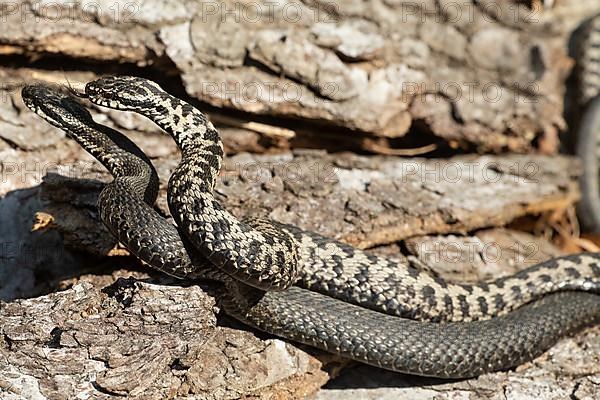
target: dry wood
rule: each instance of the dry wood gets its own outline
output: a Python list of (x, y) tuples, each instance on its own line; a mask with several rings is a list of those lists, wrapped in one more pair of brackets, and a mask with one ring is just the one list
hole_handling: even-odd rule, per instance
[[(428, 0), (377, 1), (354, 4), (318, 1), (274, 3), (252, 3), (233, 1), (198, 2), (189, 0), (175, 3), (154, 0), (122, 3), (50, 2), (5, 2), (2, 15), (4, 28), (0, 33), (0, 54), (41, 58), (50, 54), (64, 58), (151, 67), (167, 85), (177, 81), (166, 78), (180, 76), (188, 95), (220, 108), (231, 108), (249, 113), (304, 120), (293, 130), (301, 134), (307, 121), (326, 125), (327, 135), (344, 138), (345, 142), (377, 152), (368, 139), (380, 139), (380, 146), (395, 146), (393, 140), (412, 132), (416, 143), (429, 140), (426, 132), (448, 141), (492, 151), (528, 151), (538, 139), (544, 151), (555, 152), (558, 144), (550, 139), (566, 126), (562, 117), (564, 81), (572, 66), (566, 50), (570, 32), (587, 16), (600, 8), (595, 1), (560, 2), (556, 11), (532, 9), (509, 2), (472, 1), (460, 2)], [(317, 146), (322, 145), (320, 137), (308, 133), (304, 138)]]

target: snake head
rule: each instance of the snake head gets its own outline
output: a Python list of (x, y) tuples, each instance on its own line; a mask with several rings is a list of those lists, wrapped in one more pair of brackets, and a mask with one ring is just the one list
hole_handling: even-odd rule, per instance
[(155, 83), (143, 78), (128, 76), (107, 76), (90, 82), (86, 84), (85, 91), (87, 98), (92, 102), (99, 105), (119, 110), (134, 111), (138, 111), (144, 108), (147, 104), (149, 100), (156, 96), (157, 93), (162, 93), (162, 89)]
[(71, 96), (63, 93), (56, 89), (41, 85), (29, 85), (24, 87), (21, 92), (24, 104), (35, 113), (51, 124), (62, 129), (80, 126), (82, 122), (88, 122), (93, 120), (87, 109)]

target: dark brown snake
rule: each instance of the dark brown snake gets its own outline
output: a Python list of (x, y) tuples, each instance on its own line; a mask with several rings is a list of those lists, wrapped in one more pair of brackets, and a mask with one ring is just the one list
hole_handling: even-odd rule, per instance
[(113, 234), (139, 259), (157, 269), (180, 278), (210, 278), (224, 283), (219, 300), (227, 314), (261, 330), (382, 368), (413, 374), (442, 377), (467, 377), (514, 366), (536, 357), (562, 337), (600, 319), (600, 254), (582, 254), (557, 258), (529, 268), (513, 276), (474, 285), (449, 283), (397, 262), (374, 256), (331, 239), (287, 225), (260, 219), (237, 220), (218, 203), (212, 194), (223, 156), (222, 144), (216, 130), (197, 109), (165, 92), (154, 82), (132, 77), (106, 77), (87, 84), (85, 96), (94, 103), (117, 109), (135, 111), (150, 118), (174, 138), (182, 152), (182, 160), (170, 179), (168, 191), (169, 207), (178, 227), (169, 224), (150, 205), (155, 200), (147, 196), (155, 175), (151, 164), (118, 133), (94, 122), (87, 110), (73, 98), (44, 87), (32, 86), (23, 89), (23, 97), (27, 106), (50, 123), (62, 129), (108, 168), (115, 178), (101, 193), (98, 204), (102, 220)]

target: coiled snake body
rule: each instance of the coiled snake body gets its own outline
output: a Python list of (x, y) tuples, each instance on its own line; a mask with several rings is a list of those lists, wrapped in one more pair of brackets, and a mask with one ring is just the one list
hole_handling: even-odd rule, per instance
[(147, 195), (155, 173), (147, 159), (123, 145), (118, 133), (94, 123), (89, 114), (75, 99), (40, 86), (24, 87), (23, 98), (28, 106), (47, 121), (64, 130), (106, 166), (115, 178), (101, 193), (98, 204), (102, 219), (112, 233), (138, 258), (155, 268), (180, 278), (204, 277), (222, 282), (221, 305), (227, 313), (256, 328), (369, 364), (399, 372), (438, 377), (467, 377), (518, 365), (542, 353), (562, 336), (600, 319), (600, 254), (583, 254), (558, 258), (536, 265), (513, 276), (474, 285), (453, 284), (428, 275), (409, 266), (371, 255), (331, 239), (287, 225), (262, 219), (237, 220), (218, 203), (212, 194), (223, 156), (223, 148), (217, 131), (197, 109), (165, 92), (153, 82), (134, 77), (108, 77), (87, 83), (85, 96), (94, 103), (116, 109), (135, 111), (151, 119), (172, 136), (182, 152), (182, 160), (169, 181), (168, 195), (169, 207), (178, 227), (169, 224), (150, 207), (154, 199)]

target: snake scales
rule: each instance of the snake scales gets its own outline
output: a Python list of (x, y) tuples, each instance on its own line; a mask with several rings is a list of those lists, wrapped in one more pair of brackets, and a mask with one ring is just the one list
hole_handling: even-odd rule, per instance
[(578, 205), (578, 212), (585, 227), (590, 231), (600, 232), (600, 167), (599, 163), (600, 155), (600, 14), (589, 20), (585, 25), (579, 42), (578, 67), (578, 104), (583, 111), (576, 132), (576, 139), (575, 154), (581, 159), (583, 168), (580, 182), (582, 198)]
[(562, 336), (600, 319), (600, 254), (583, 254), (558, 258), (532, 267), (513, 276), (475, 285), (455, 284), (432, 277), (409, 266), (371, 255), (331, 239), (287, 225), (259, 219), (237, 220), (218, 203), (212, 194), (223, 156), (223, 148), (217, 131), (197, 109), (165, 92), (154, 82), (132, 77), (107, 77), (87, 84), (85, 96), (94, 103), (117, 109), (135, 111), (150, 118), (174, 138), (182, 153), (182, 159), (169, 181), (168, 202), (177, 227), (168, 223), (151, 206), (155, 199), (155, 172), (145, 156), (119, 133), (95, 123), (86, 109), (73, 98), (44, 87), (30, 86), (23, 89), (23, 98), (28, 107), (50, 123), (64, 130), (102, 163), (116, 177), (101, 193), (98, 202), (101, 218), (111, 232), (139, 259), (157, 269), (181, 278), (210, 278), (224, 283), (219, 300), (227, 313), (256, 328), (379, 367), (412, 374), (442, 377), (467, 377), (520, 364), (542, 353)]

